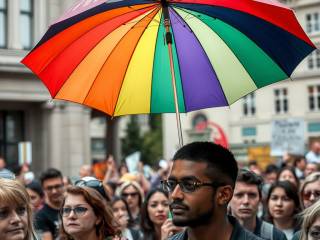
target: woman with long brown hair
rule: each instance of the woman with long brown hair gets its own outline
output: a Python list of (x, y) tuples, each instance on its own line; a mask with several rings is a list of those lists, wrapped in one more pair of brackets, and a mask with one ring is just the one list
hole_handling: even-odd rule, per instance
[(113, 217), (111, 208), (107, 204), (104, 198), (95, 190), (89, 187), (71, 186), (67, 188), (65, 197), (61, 211), (61, 215), (62, 223), (60, 231), (60, 240), (96, 240), (113, 239), (117, 233), (117, 227)]

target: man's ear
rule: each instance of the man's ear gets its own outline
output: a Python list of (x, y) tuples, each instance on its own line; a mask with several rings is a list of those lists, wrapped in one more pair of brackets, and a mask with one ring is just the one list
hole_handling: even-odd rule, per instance
[(217, 204), (220, 205), (227, 205), (230, 201), (232, 199), (233, 193), (233, 189), (230, 185), (226, 185), (226, 186), (219, 187), (217, 193)]

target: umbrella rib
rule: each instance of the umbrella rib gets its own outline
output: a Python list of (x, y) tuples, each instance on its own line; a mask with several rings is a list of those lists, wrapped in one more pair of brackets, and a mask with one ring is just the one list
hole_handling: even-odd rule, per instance
[[(174, 46), (175, 51), (177, 58), (178, 63), (177, 65), (179, 72), (181, 87), (183, 98), (184, 107), (184, 111), (187, 112), (186, 104), (185, 91), (182, 89), (184, 89), (183, 80), (182, 80), (180, 64), (179, 57), (179, 53), (178, 55), (176, 44), (172, 45), (173, 46)], [(172, 26), (171, 25), (171, 30), (172, 36), (174, 40), (173, 42), (176, 43), (175, 36)], [(179, 106), (179, 101), (178, 102), (178, 108)], [(173, 10), (175, 9), (171, 8), (169, 8)], [(179, 98), (177, 99), (179, 100)]]
[[(155, 63), (156, 51), (157, 44), (155, 43), (156, 44), (154, 52), (153, 63), (152, 75), (151, 84), (150, 100), (151, 99), (150, 105), (149, 112), (152, 113), (152, 101), (153, 91), (152, 93), (153, 85), (154, 71), (153, 71)], [(161, 17), (160, 15), (160, 20), (157, 34), (156, 39), (157, 41), (159, 34), (161, 21)]]
[[(126, 33), (118, 42), (115, 46), (111, 51), (109, 55), (100, 69), (96, 76), (98, 76), (101, 72), (102, 70), (109, 58), (117, 47), (121, 41), (124, 37), (125, 37)], [(115, 106), (112, 112), (112, 115), (110, 116), (114, 117), (114, 115), (115, 107), (116, 107), (120, 92), (121, 92), (122, 84), (123, 86), (123, 82), (122, 80), (121, 86), (119, 90)], [(86, 102), (86, 100), (90, 92), (93, 87), (94, 83), (93, 83), (87, 93), (83, 101), (84, 102)], [(158, 7), (157, 7), (148, 14), (148, 15), (160, 8)], [(142, 21), (142, 20), (146, 18), (145, 16), (144, 18), (137, 22), (135, 25)], [(134, 51), (132, 51), (132, 54), (133, 54)], [(127, 70), (126, 68), (125, 75)], [(130, 60), (132, 56), (132, 55), (131, 55)], [(134, 28), (134, 27), (135, 26), (131, 27)]]
[[(215, 71), (211, 63), (207, 54), (204, 50), (201, 43), (198, 38), (194, 33), (191, 28), (188, 24), (189, 23), (185, 22), (188, 27), (190, 28), (191, 32), (194, 36), (195, 38), (198, 42), (200, 46), (201, 46), (204, 53), (208, 62), (209, 62), (209, 65), (212, 70), (215, 74), (217, 78), (217, 81), (219, 85), (225, 99), (225, 102), (229, 104), (228, 100), (224, 92), (224, 89), (223, 89), (218, 76)], [(182, 18), (181, 17), (175, 10), (176, 9), (172, 9), (175, 13), (178, 18)]]
[[(126, 75), (128, 68), (129, 64), (130, 66), (130, 62), (137, 46), (141, 38), (145, 31), (148, 26), (146, 26), (141, 35), (140, 35), (136, 45), (133, 50), (130, 58), (126, 67), (126, 68), (124, 76), (126, 76)], [(120, 89), (119, 88), (117, 99), (115, 104), (114, 107), (112, 115), (113, 118), (116, 108), (116, 107), (118, 103), (119, 98), (122, 88), (124, 80), (124, 78), (121, 84)], [(149, 19), (153, 19), (148, 16), (148, 15), (152, 14), (155, 11), (159, 11), (160, 7), (159, 5), (156, 9), (155, 9), (149, 14), (145, 17), (142, 19), (146, 19), (145, 18), (149, 17)], [(150, 24), (150, 23), (152, 20), (148, 23)], [(140, 23), (142, 21), (141, 19)]]
[[(255, 81), (250, 73), (247, 71), (242, 62), (238, 57), (231, 49), (228, 43), (220, 36), (218, 32), (215, 31), (211, 28), (206, 23), (202, 21), (205, 25), (209, 27), (221, 40), (227, 47), (228, 45), (228, 47), (236, 58), (241, 64), (242, 67), (245, 71), (250, 77), (254, 83), (258, 90), (258, 88), (256, 84)], [(187, 12), (183, 9), (179, 8), (180, 10), (185, 12), (187, 13), (189, 12)], [(188, 14), (190, 14), (194, 16), (194, 14), (190, 13)], [(252, 41), (251, 38), (250, 40)], [(223, 88), (222, 89), (223, 91)]]
[[(253, 42), (267, 55), (271, 58), (273, 62), (275, 62), (284, 73), (289, 77), (291, 76), (284, 68), (282, 63), (277, 60), (272, 52), (268, 53), (263, 49), (257, 41), (246, 34), (240, 29), (238, 27), (231, 24), (227, 22), (223, 19), (218, 17), (214, 17), (206, 14), (207, 13), (200, 12), (200, 13), (209, 17), (218, 19), (236, 29), (243, 34)], [(266, 24), (270, 25), (279, 29), (282, 31), (284, 31), (303, 42), (307, 44), (305, 40), (301, 39), (294, 34), (279, 26), (271, 23), (262, 18), (260, 18), (252, 14), (230, 8), (231, 11), (240, 12), (240, 13), (244, 13), (253, 17), (265, 23)], [(179, 9), (182, 10), (185, 8), (179, 6), (174, 6)], [(195, 10), (186, 8), (191, 11), (197, 11)], [(217, 7), (215, 6), (210, 6), (213, 7)], [(209, 6), (211, 5), (206, 5)]]
[[(87, 52), (82, 58), (80, 62), (81, 63), (88, 55), (92, 49), (94, 49), (99, 43), (98, 41), (96, 44), (92, 46), (91, 50)], [(106, 23), (107, 22), (104, 22), (100, 24), (95, 26), (95, 27), (90, 29), (82, 34), (80, 37), (81, 37), (88, 33), (92, 30)], [(74, 43), (72, 42), (63, 49), (60, 53), (56, 55), (54, 59), (63, 54), (64, 50), (66, 49)], [(64, 81), (60, 88), (53, 97), (54, 98), (60, 91), (63, 88), (64, 84), (68, 81)], [(132, 11), (121, 15), (119, 15), (109, 20), (108, 21), (112, 20), (118, 17), (123, 16), (123, 15), (132, 13)], [(44, 71), (49, 66), (51, 62), (50, 63), (46, 65), (46, 66), (40, 73)], [(71, 71), (69, 75), (65, 77), (68, 79), (74, 71), (75, 70)], [(147, 7), (141, 9), (151, 8), (153, 7), (149, 6)], [(84, 103), (88, 95), (88, 93), (83, 101)], [(134, 18), (130, 18), (132, 19), (127, 21), (130, 21)], [(92, 89), (90, 88), (88, 92)]]
[[(281, 63), (280, 63), (275, 59), (271, 53), (270, 54), (265, 51), (258, 43), (258, 42), (253, 39), (244, 33), (237, 27), (232, 25), (227, 22), (226, 23), (223, 19), (217, 18), (215, 19), (218, 19), (224, 23), (230, 26), (240, 32), (249, 39), (267, 55), (275, 64), (279, 66), (285, 75), (289, 78), (290, 76), (283, 68)], [(214, 31), (224, 43), (228, 46), (229, 46), (220, 36), (217, 32)], [(183, 7), (176, 7), (185, 12), (186, 12)], [(201, 12), (201, 14), (205, 15), (209, 17), (214, 18), (211, 16)], [(243, 65), (239, 58), (234, 54), (242, 65)], [(260, 19), (267, 23), (264, 19)], [(210, 28), (204, 21), (203, 23), (205, 24)], [(192, 14), (192, 15), (194, 14), (190, 13), (188, 14)], [(277, 27), (279, 28), (280, 27), (276, 26)], [(284, 29), (280, 28), (281, 29), (283, 30)], [(193, 11), (195, 10), (190, 10)], [(253, 14), (252, 16), (254, 16)], [(251, 78), (251, 75), (250, 76)]]
[[(82, 37), (87, 34), (94, 29), (106, 23), (107, 22), (114, 20), (115, 18), (123, 16), (123, 15), (132, 13), (134, 11), (130, 11), (123, 14), (121, 14), (109, 19), (108, 21), (101, 22), (100, 24), (96, 25), (93, 27), (84, 32), (78, 37), (76, 38), (78, 39)], [(74, 43), (74, 41), (72, 41), (72, 42), (64, 47), (50, 62), (46, 64), (46, 66), (37, 74), (41, 74), (51, 63), (53, 61), (62, 54), (63, 54), (66, 49)], [(141, 8), (141, 10), (149, 8), (151, 8), (156, 5), (154, 3), (154, 5), (143, 7), (145, 8)], [(84, 56), (80, 62), (87, 56), (90, 51), (88, 51), (88, 53), (84, 55)], [(92, 48), (92, 49), (100, 43), (98, 41)], [(66, 77), (68, 77), (73, 73), (71, 72), (69, 76)]]

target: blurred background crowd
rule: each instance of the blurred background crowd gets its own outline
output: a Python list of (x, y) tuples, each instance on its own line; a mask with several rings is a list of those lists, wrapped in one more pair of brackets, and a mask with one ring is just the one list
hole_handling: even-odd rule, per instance
[[(129, 166), (124, 162), (118, 163), (111, 154), (106, 160), (90, 165), (82, 165), (77, 176), (64, 176), (58, 169), (50, 168), (39, 174), (32, 173), (27, 164), (8, 170), (4, 158), (0, 158), (0, 182), (0, 199), (1, 205), (8, 204), (7, 208), (13, 208), (17, 215), (30, 211), (25, 207), (19, 208), (20, 204), (25, 204), (27, 196), (21, 196), (16, 199), (15, 193), (8, 193), (20, 188), (20, 196), (24, 191), (29, 195), (31, 205), (30, 214), (32, 214), (30, 239), (36, 238), (45, 240), (62, 239), (96, 239), (92, 236), (104, 236), (100, 239), (134, 239), (159, 240), (165, 239), (183, 229), (173, 225), (170, 215), (168, 193), (161, 187), (161, 180), (167, 179), (170, 169), (171, 161), (162, 160), (153, 168), (146, 166), (141, 162), (137, 162), (135, 167)], [(313, 230), (313, 238), (304, 238), (304, 218), (314, 215), (307, 228), (320, 219), (320, 206), (319, 202), (320, 194), (320, 143), (315, 142), (309, 152), (304, 156), (294, 156), (286, 155), (278, 165), (271, 164), (262, 169), (256, 161), (252, 161), (246, 166), (239, 166), (239, 172), (232, 200), (229, 205), (229, 213), (238, 219), (241, 225), (264, 239), (320, 239), (320, 227)], [(0, 211), (0, 223), (9, 213), (4, 213), (2, 205)], [(5, 187), (11, 183), (17, 184), (8, 192)], [(3, 237), (0, 232), (0, 239), (17, 239)], [(74, 220), (86, 216), (79, 222)], [(87, 215), (89, 211), (93, 211), (91, 215)], [(312, 215), (310, 212), (313, 206)]]

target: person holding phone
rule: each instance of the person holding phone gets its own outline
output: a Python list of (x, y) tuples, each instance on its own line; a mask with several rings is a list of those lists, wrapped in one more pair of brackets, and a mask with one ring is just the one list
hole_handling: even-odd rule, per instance
[(152, 190), (147, 194), (144, 202), (141, 209), (141, 228), (143, 235), (143, 240), (164, 240), (175, 233), (180, 231), (183, 229), (173, 225), (172, 220), (168, 218), (169, 214), (169, 204), (168, 193), (161, 189), (157, 188)]

